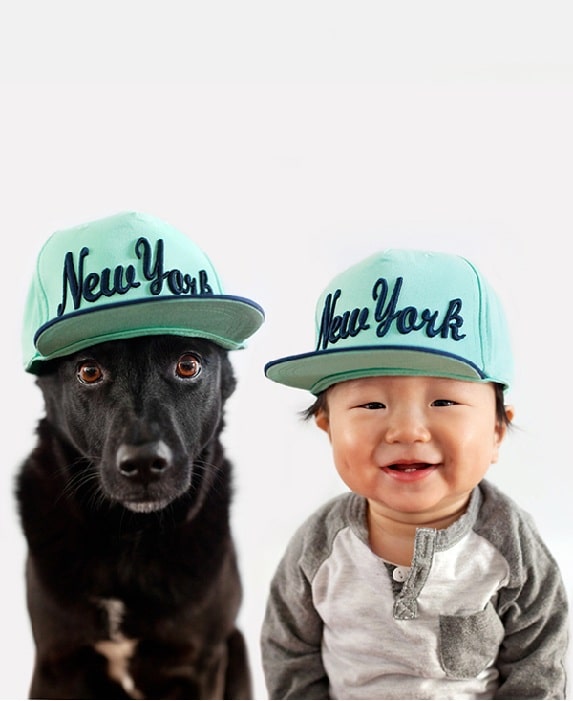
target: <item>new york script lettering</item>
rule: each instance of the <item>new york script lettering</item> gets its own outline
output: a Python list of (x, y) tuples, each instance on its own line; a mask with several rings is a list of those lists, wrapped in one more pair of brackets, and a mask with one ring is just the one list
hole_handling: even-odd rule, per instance
[(85, 272), (85, 262), (90, 250), (86, 247), (81, 248), (76, 265), (73, 252), (68, 252), (64, 258), (62, 298), (57, 310), (57, 316), (64, 315), (68, 301), (68, 292), (73, 302), (73, 310), (79, 309), (82, 301), (93, 303), (103, 296), (108, 297), (127, 294), (130, 290), (139, 287), (145, 282), (149, 282), (149, 292), (154, 296), (161, 295), (165, 287), (167, 294), (198, 296), (213, 294), (206, 271), (200, 270), (197, 278), (176, 268), (165, 270), (164, 243), (161, 239), (157, 241), (154, 252), (149, 241), (141, 236), (136, 242), (134, 251), (137, 258), (141, 261), (139, 275), (137, 267), (133, 264), (123, 265), (119, 264), (113, 270), (107, 267), (99, 272)]
[(399, 308), (399, 299), (404, 279), (398, 276), (390, 293), (388, 281), (384, 278), (378, 278), (372, 289), (373, 309), (367, 306), (337, 313), (336, 306), (342, 294), (340, 289), (327, 295), (322, 312), (316, 350), (324, 350), (329, 346), (349, 337), (355, 337), (362, 332), (371, 328), (371, 317), (376, 324), (375, 333), (380, 338), (386, 336), (393, 326), (401, 334), (406, 335), (413, 332), (423, 332), (429, 339), (439, 335), (443, 339), (450, 337), (457, 342), (467, 335), (460, 332), (464, 322), (461, 314), (462, 300), (458, 298), (450, 300), (441, 320), (439, 310), (432, 311), (427, 308), (420, 310), (412, 305)]

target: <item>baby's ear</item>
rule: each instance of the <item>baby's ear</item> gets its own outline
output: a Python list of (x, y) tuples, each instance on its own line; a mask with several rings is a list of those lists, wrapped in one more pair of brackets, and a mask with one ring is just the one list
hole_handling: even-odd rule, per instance
[(328, 413), (323, 409), (318, 409), (315, 415), (315, 421), (317, 426), (323, 430), (328, 433), (329, 431), (329, 420)]
[(513, 422), (515, 413), (513, 405), (504, 405), (504, 409), (507, 421), (498, 421), (497, 431), (496, 429), (498, 445), (501, 444), (507, 433), (508, 426)]
[[(491, 462), (494, 463), (498, 461), (500, 447), (507, 433), (508, 425), (504, 422), (498, 421), (495, 432), (492, 460)], [(504, 409), (509, 423), (513, 422), (514, 414), (514, 409), (512, 405), (505, 405)]]

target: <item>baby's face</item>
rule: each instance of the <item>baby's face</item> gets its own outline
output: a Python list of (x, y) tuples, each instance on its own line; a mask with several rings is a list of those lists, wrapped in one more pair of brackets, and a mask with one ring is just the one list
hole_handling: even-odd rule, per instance
[(505, 430), (496, 420), (494, 385), (431, 377), (384, 377), (380, 376), (347, 381), (333, 386), (327, 392), (328, 410), (316, 415), (317, 424), (327, 432), (331, 442), (335, 464), (340, 476), (351, 490), (364, 496), (389, 517), (421, 525), (447, 518), (464, 508), (472, 490), (486, 473), (491, 463), (496, 461)]

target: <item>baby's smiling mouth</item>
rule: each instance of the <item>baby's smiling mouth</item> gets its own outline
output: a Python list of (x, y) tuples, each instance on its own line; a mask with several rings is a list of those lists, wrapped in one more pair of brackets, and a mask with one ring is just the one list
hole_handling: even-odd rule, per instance
[(435, 465), (431, 463), (422, 462), (406, 461), (402, 461), (387, 465), (386, 468), (390, 470), (407, 473), (415, 472), (420, 470), (424, 470), (435, 467)]

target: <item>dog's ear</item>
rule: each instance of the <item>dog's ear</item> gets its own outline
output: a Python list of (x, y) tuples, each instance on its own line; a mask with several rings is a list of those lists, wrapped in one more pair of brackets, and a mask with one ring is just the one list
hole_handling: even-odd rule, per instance
[(37, 379), (44, 376), (51, 375), (56, 373), (61, 359), (53, 359), (39, 363), (35, 371), (36, 384), (40, 384)]
[(229, 399), (236, 387), (236, 380), (233, 368), (229, 359), (226, 353), (222, 354), (221, 371), (221, 382), (222, 396), (223, 400)]

